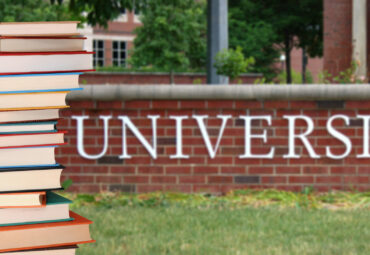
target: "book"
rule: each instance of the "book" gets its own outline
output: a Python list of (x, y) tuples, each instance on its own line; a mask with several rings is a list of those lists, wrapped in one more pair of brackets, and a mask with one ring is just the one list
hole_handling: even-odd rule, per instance
[(89, 225), (93, 222), (71, 211), (69, 216), (75, 220), (72, 221), (49, 223), (15, 226), (0, 227), (0, 252), (5, 252), (21, 250), (26, 250), (40, 248), (56, 247), (61, 246), (95, 242), (90, 236)]
[(70, 51), (82, 51), (84, 46), (84, 40), (87, 37), (26, 37), (2, 36), (0, 39), (0, 52), (47, 52)]
[(14, 123), (10, 123), (0, 124), (0, 135), (3, 134), (9, 134), (28, 133), (37, 133), (46, 132), (50, 133), (53, 132), (57, 132), (56, 127), (57, 121), (48, 121), (44, 122), (40, 121), (41, 122), (32, 122)]
[(0, 74), (3, 75), (17, 74), (38, 73), (72, 72), (91, 71), (93, 70), (92, 65), (92, 56), (93, 52), (79, 51), (74, 52), (38, 52), (16, 53), (0, 53)]
[(55, 222), (70, 221), (74, 219), (70, 217), (69, 210), (69, 205), (73, 202), (55, 193), (51, 192), (46, 192), (46, 206), (38, 208), (8, 208), (0, 210), (0, 227), (14, 225), (21, 225), (34, 224)]
[[(20, 110), (4, 111), (0, 111), (0, 123), (16, 123), (30, 121), (35, 121), (52, 120), (59, 119), (59, 110), (57, 107), (55, 109), (51, 109), (29, 110)], [(66, 107), (67, 106), (63, 106), (62, 108)]]
[(73, 246), (65, 246), (49, 248), (34, 249), (30, 250), (17, 251), (13, 251), (9, 252), (1, 253), (1, 255), (75, 255), (78, 247), (75, 245)]
[(57, 108), (63, 108), (67, 107), (65, 100), (67, 95), (69, 91), (64, 91), (60, 92), (50, 92), (28, 93), (2, 94), (0, 94), (0, 110), (15, 110), (19, 109), (20, 110), (34, 109)]
[(0, 148), (9, 148), (18, 147), (51, 145), (64, 144), (64, 135), (67, 131), (56, 131), (58, 132), (42, 133), (30, 133), (8, 134), (4, 134), (0, 135)]
[(0, 196), (0, 208), (17, 208), (38, 207), (42, 207), (46, 205), (46, 194), (43, 190), (42, 192), (36, 192), (14, 193), (1, 193)]
[[(60, 165), (50, 167), (50, 166), (39, 167), (20, 167), (0, 168), (0, 192), (28, 191), (44, 190), (61, 189), (61, 184), (60, 180), (61, 178), (61, 174), (64, 168), (64, 167)], [(1, 223), (1, 216), (0, 221)]]
[(53, 89), (69, 89), (78, 88), (79, 84), (78, 80), (81, 73), (48, 73), (44, 74), (32, 74), (4, 75), (0, 76), (0, 92), (5, 92), (14, 91), (12, 92), (21, 91), (29, 91)]
[(5, 36), (59, 36), (74, 35), (78, 35), (77, 28), (78, 21), (54, 21), (52, 22), (0, 22), (0, 35)]
[(53, 167), (57, 165), (55, 159), (55, 146), (41, 146), (37, 147), (26, 147), (14, 148), (0, 149), (0, 168), (19, 167), (47, 167), (45, 166)]

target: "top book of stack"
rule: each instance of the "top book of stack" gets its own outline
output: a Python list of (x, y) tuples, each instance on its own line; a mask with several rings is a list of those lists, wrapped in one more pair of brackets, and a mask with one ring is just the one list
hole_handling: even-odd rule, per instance
[(57, 21), (53, 22), (0, 22), (0, 36), (67, 36), (80, 35), (77, 31), (77, 27), (78, 21)]

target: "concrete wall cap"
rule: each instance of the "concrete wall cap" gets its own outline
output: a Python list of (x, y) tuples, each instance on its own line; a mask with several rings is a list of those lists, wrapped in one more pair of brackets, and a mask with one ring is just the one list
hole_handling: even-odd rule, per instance
[(116, 84), (114, 85), (82, 85), (83, 90), (70, 93), (67, 97), (68, 100), (95, 100), (102, 101), (125, 100), (141, 100), (145, 99), (150, 100), (200, 100), (204, 99), (213, 100), (313, 100), (317, 101), (322, 100), (370, 100), (370, 85), (366, 84), (342, 84), (322, 85), (318, 84), (312, 85), (132, 85)]

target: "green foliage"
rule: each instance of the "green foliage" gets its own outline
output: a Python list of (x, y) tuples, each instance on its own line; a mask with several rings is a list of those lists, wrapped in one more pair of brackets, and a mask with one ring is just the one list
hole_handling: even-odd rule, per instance
[(367, 81), (366, 77), (362, 77), (358, 78), (356, 77), (355, 72), (358, 66), (356, 62), (353, 61), (351, 64), (351, 67), (340, 72), (339, 71), (339, 75), (333, 77), (329, 72), (325, 70), (319, 74), (319, 82), (323, 84), (329, 84), (333, 83), (333, 80), (335, 83), (344, 84), (360, 84), (367, 83)]
[(73, 183), (74, 182), (70, 179), (65, 180), (62, 184), (62, 187), (65, 191), (69, 189), (69, 188)]
[(216, 55), (214, 65), (217, 70), (217, 74), (222, 75), (228, 76), (232, 80), (238, 77), (242, 73), (246, 72), (249, 66), (255, 63), (254, 57), (245, 58), (242, 51), (242, 49), (239, 45), (236, 49), (225, 49), (220, 52)]
[[(302, 84), (302, 74), (299, 72), (295, 72), (293, 69), (291, 74), (292, 76), (292, 84)], [(277, 82), (280, 84), (286, 84), (287, 76), (286, 71), (282, 72), (277, 76)], [(306, 84), (312, 84), (313, 82), (313, 78), (311, 72), (307, 71), (306, 72)]]
[(224, 196), (214, 196), (207, 194), (162, 193), (160, 192), (141, 194), (107, 193), (96, 194), (95, 196), (90, 194), (72, 194), (68, 193), (64, 194), (71, 198), (74, 202), (73, 207), (78, 208), (92, 206), (111, 208), (122, 206), (137, 207), (155, 207), (180, 206), (200, 208), (224, 208), (261, 207), (277, 206), (281, 208), (292, 207), (301, 207), (309, 209), (313, 209), (326, 208), (330, 209), (351, 208), (370, 208), (370, 193), (350, 192), (342, 192), (316, 193), (312, 187), (306, 187), (300, 192), (281, 191), (272, 189), (257, 190), (249, 189), (231, 191)]
[(206, 45), (206, 39), (205, 6), (204, 1), (182, 0), (168, 1), (170, 0), (160, 0), (156, 1), (148, 1), (141, 16), (142, 25), (135, 30), (137, 35), (134, 41), (134, 49), (130, 60), (130, 64), (137, 68), (148, 67), (160, 68), (169, 72), (183, 69), (204, 67), (205, 63)]
[(288, 70), (290, 70), (290, 53), (293, 47), (304, 47), (309, 56), (313, 57), (322, 55), (322, 29), (323, 17), (322, 19), (323, 5), (322, 0), (288, 0), (284, 1), (276, 0), (261, 0), (257, 1), (249, 0), (234, 0), (229, 2), (230, 32), (230, 45), (233, 47), (239, 45), (243, 48), (245, 56), (253, 56), (256, 61), (254, 71), (264, 73), (268, 80), (272, 80), (274, 73), (272, 67), (274, 62), (278, 61), (281, 52), (287, 55)]
[(0, 22), (20, 22), (43, 21), (49, 21), (72, 20), (80, 20), (83, 18), (79, 15), (74, 15), (70, 13), (66, 4), (56, 5), (50, 5), (50, 3), (44, 0), (1, 0), (0, 3)]

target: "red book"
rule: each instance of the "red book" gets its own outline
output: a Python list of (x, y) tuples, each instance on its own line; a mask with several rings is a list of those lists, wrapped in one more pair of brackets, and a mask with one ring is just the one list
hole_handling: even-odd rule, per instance
[(0, 227), (0, 252), (4, 252), (22, 250), (28, 250), (33, 249), (54, 247), (95, 242), (91, 238), (89, 228), (91, 221), (71, 211), (69, 216), (74, 219), (73, 221), (49, 223), (15, 226)]

